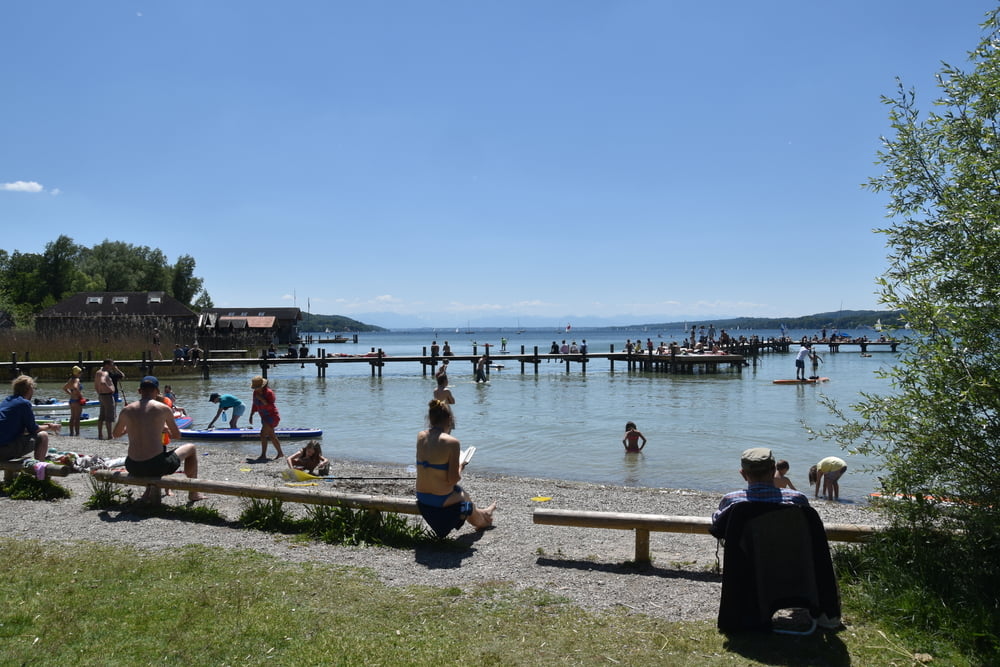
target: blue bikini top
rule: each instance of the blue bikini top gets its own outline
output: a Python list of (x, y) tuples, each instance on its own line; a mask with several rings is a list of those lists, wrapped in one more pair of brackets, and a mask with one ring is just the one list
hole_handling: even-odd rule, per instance
[(439, 464), (433, 464), (425, 460), (421, 461), (416, 461), (416, 465), (439, 470), (447, 471), (449, 467), (449, 463), (447, 462)]

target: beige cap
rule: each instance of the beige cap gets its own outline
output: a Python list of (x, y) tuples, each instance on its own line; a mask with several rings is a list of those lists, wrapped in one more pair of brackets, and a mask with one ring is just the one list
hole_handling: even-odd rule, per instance
[(763, 472), (773, 467), (775, 462), (771, 449), (767, 448), (759, 447), (745, 450), (741, 456), (741, 466), (744, 471), (749, 472)]

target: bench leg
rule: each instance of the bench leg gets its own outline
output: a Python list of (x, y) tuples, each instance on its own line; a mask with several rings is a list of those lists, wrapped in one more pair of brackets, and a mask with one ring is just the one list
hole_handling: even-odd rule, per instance
[(152, 505), (157, 505), (161, 504), (161, 492), (158, 486), (150, 484), (145, 487), (145, 492), (142, 499)]
[(635, 529), (635, 559), (636, 563), (646, 564), (650, 564), (649, 535), (649, 530)]

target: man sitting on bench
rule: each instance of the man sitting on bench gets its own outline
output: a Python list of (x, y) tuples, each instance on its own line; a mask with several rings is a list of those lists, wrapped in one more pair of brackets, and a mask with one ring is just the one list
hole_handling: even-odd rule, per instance
[[(172, 439), (180, 439), (181, 435), (171, 408), (156, 399), (159, 388), (157, 377), (145, 376), (139, 384), (140, 399), (122, 409), (113, 431), (113, 437), (117, 438), (127, 434), (129, 442), (125, 466), (130, 475), (141, 477), (160, 477), (174, 473), (183, 462), (185, 475), (189, 478), (197, 478), (198, 464), (196, 449), (193, 444), (185, 444), (169, 452), (163, 442), (163, 432), (165, 428)], [(205, 499), (204, 494), (193, 491), (189, 495), (189, 502), (193, 503)], [(160, 493), (156, 487), (148, 487), (142, 500), (154, 500), (152, 493)]]

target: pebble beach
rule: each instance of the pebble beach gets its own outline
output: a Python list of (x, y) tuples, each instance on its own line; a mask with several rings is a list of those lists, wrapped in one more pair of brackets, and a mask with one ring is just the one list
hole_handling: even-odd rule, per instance
[[(717, 560), (716, 540), (708, 535), (657, 533), (650, 534), (651, 566), (637, 567), (629, 562), (634, 558), (634, 537), (631, 531), (534, 525), (531, 516), (536, 507), (708, 517), (717, 506), (720, 496), (692, 490), (616, 486), (536, 478), (478, 475), (473, 461), (464, 473), (462, 485), (479, 505), (498, 502), (494, 528), (479, 534), (467, 526), (451, 536), (466, 549), (424, 548), (409, 550), (378, 547), (335, 546), (228, 526), (214, 526), (134, 514), (126, 510), (98, 511), (83, 508), (92, 491), (86, 472), (53, 479), (72, 491), (72, 498), (56, 501), (22, 501), (0, 496), (0, 509), (6, 518), (7, 537), (68, 542), (96, 542), (127, 545), (157, 550), (192, 544), (259, 551), (288, 562), (317, 562), (370, 569), (385, 585), (469, 586), (502, 582), (518, 588), (536, 588), (563, 597), (590, 611), (627, 610), (673, 621), (715, 619), (722, 577), (714, 572)], [(283, 458), (256, 464), (211, 447), (198, 445), (199, 477), (207, 480), (278, 487), (286, 484), (280, 472), (287, 467)], [(316, 490), (412, 497), (411, 480), (339, 480), (317, 483)], [(52, 438), (51, 446), (109, 460), (126, 455), (125, 439), (112, 441), (59, 435)], [(876, 524), (879, 518), (867, 505), (812, 500), (825, 523)], [(331, 474), (338, 477), (376, 477), (409, 476), (397, 466), (384, 466), (333, 459)], [(235, 496), (211, 495), (203, 503), (218, 510), (228, 521), (238, 520), (244, 501)], [(164, 498), (166, 504), (186, 503), (186, 492)], [(303, 443), (283, 442), (284, 453), (291, 454)], [(290, 512), (305, 513), (302, 507), (288, 502)], [(733, 489), (740, 488), (742, 480), (734, 472)], [(140, 495), (140, 487), (125, 487)]]

